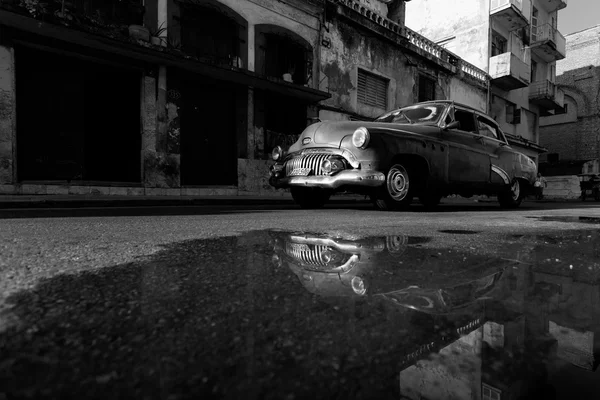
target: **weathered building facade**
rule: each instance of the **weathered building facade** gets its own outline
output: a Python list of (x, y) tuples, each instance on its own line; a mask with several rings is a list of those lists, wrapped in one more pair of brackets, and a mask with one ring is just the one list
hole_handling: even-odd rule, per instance
[[(548, 153), (544, 155), (540, 167), (545, 175), (574, 175), (582, 173), (582, 168), (586, 162), (593, 160), (600, 159), (600, 100), (598, 96), (600, 89), (600, 25), (581, 31), (566, 36), (566, 46), (569, 56), (557, 63), (557, 85), (565, 93), (565, 101), (564, 112), (550, 116), (542, 117), (540, 123), (540, 144), (548, 148)], [(596, 166), (593, 171), (599, 172)], [(589, 165), (598, 165), (593, 162)]]
[(450, 2), (442, 0), (424, 0), (407, 3), (405, 24), (488, 73), (491, 79), (487, 110), (498, 122), (513, 146), (536, 160), (546, 149), (539, 145), (539, 116), (561, 112), (564, 102), (564, 94), (556, 85), (556, 61), (566, 58), (565, 38), (557, 30), (558, 11), (566, 7), (567, 0), (463, 0)]
[(276, 144), (290, 144), (305, 127), (317, 119), (370, 119), (389, 109), (422, 100), (449, 98), (485, 109), (489, 78), (486, 73), (404, 26), (405, 1), (399, 0), (150, 0), (106, 1), (72, 0), (43, 2), (36, 0), (2, 0), (0, 12), (0, 194), (24, 194), (207, 195), (275, 194), (267, 182), (269, 153)]

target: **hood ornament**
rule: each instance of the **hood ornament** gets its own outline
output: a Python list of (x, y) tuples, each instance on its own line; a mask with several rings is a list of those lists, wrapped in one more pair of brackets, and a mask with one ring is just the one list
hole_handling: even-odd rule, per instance
[(310, 137), (306, 137), (302, 140), (302, 144), (305, 145), (309, 144), (312, 140)]

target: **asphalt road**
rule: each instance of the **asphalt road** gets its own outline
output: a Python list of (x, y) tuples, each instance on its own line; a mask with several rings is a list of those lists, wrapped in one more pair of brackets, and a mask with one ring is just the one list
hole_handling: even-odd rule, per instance
[[(418, 398), (482, 398), (481, 382), (531, 398), (571, 398), (574, 385), (594, 397), (600, 381), (593, 356), (600, 331), (600, 206), (596, 203), (526, 203), (518, 210), (504, 211), (495, 204), (467, 202), (443, 204), (432, 213), (417, 206), (406, 212), (380, 212), (365, 204), (340, 205), (307, 212), (288, 206), (156, 207), (0, 211), (0, 398), (140, 398), (147, 399), (214, 398)], [(335, 264), (337, 271), (325, 270)]]

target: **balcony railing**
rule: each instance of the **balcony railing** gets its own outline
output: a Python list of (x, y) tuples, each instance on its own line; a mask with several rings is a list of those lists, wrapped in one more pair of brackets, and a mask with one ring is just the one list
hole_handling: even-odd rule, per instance
[(532, 27), (531, 36), (531, 45), (538, 55), (547, 61), (551, 61), (565, 58), (566, 54), (566, 41), (563, 35), (555, 28), (550, 24), (544, 24), (536, 27)]
[(564, 92), (560, 89), (552, 81), (547, 80), (533, 82), (529, 87), (529, 100), (548, 109), (553, 109), (562, 108), (564, 105)]
[(407, 39), (413, 45), (427, 53), (439, 59), (456, 67), (465, 74), (485, 84), (489, 81), (489, 75), (483, 70), (463, 60), (443, 47), (412, 30), (374, 12), (363, 5), (357, 0), (328, 0), (333, 3), (341, 4), (361, 14), (374, 22)]
[(490, 14), (491, 16), (499, 19), (501, 23), (507, 26), (510, 31), (511, 30), (522, 28), (529, 24), (529, 17), (531, 13), (531, 0), (490, 0)]

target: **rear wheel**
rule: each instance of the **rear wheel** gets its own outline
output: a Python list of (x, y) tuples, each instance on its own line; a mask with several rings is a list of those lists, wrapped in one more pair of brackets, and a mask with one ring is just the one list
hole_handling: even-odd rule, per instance
[(315, 209), (322, 208), (330, 198), (331, 194), (330, 192), (320, 188), (300, 187), (292, 187), (290, 190), (293, 199), (301, 208), (306, 209)]
[(518, 208), (520, 205), (524, 197), (524, 191), (520, 182), (519, 179), (514, 179), (510, 187), (503, 192), (498, 195), (498, 200), (501, 207), (506, 208)]
[(372, 197), (375, 206), (381, 210), (398, 210), (407, 208), (412, 203), (414, 190), (411, 186), (411, 179), (413, 175), (408, 166), (397, 163), (390, 168), (386, 176), (386, 184), (377, 190), (379, 191)]

